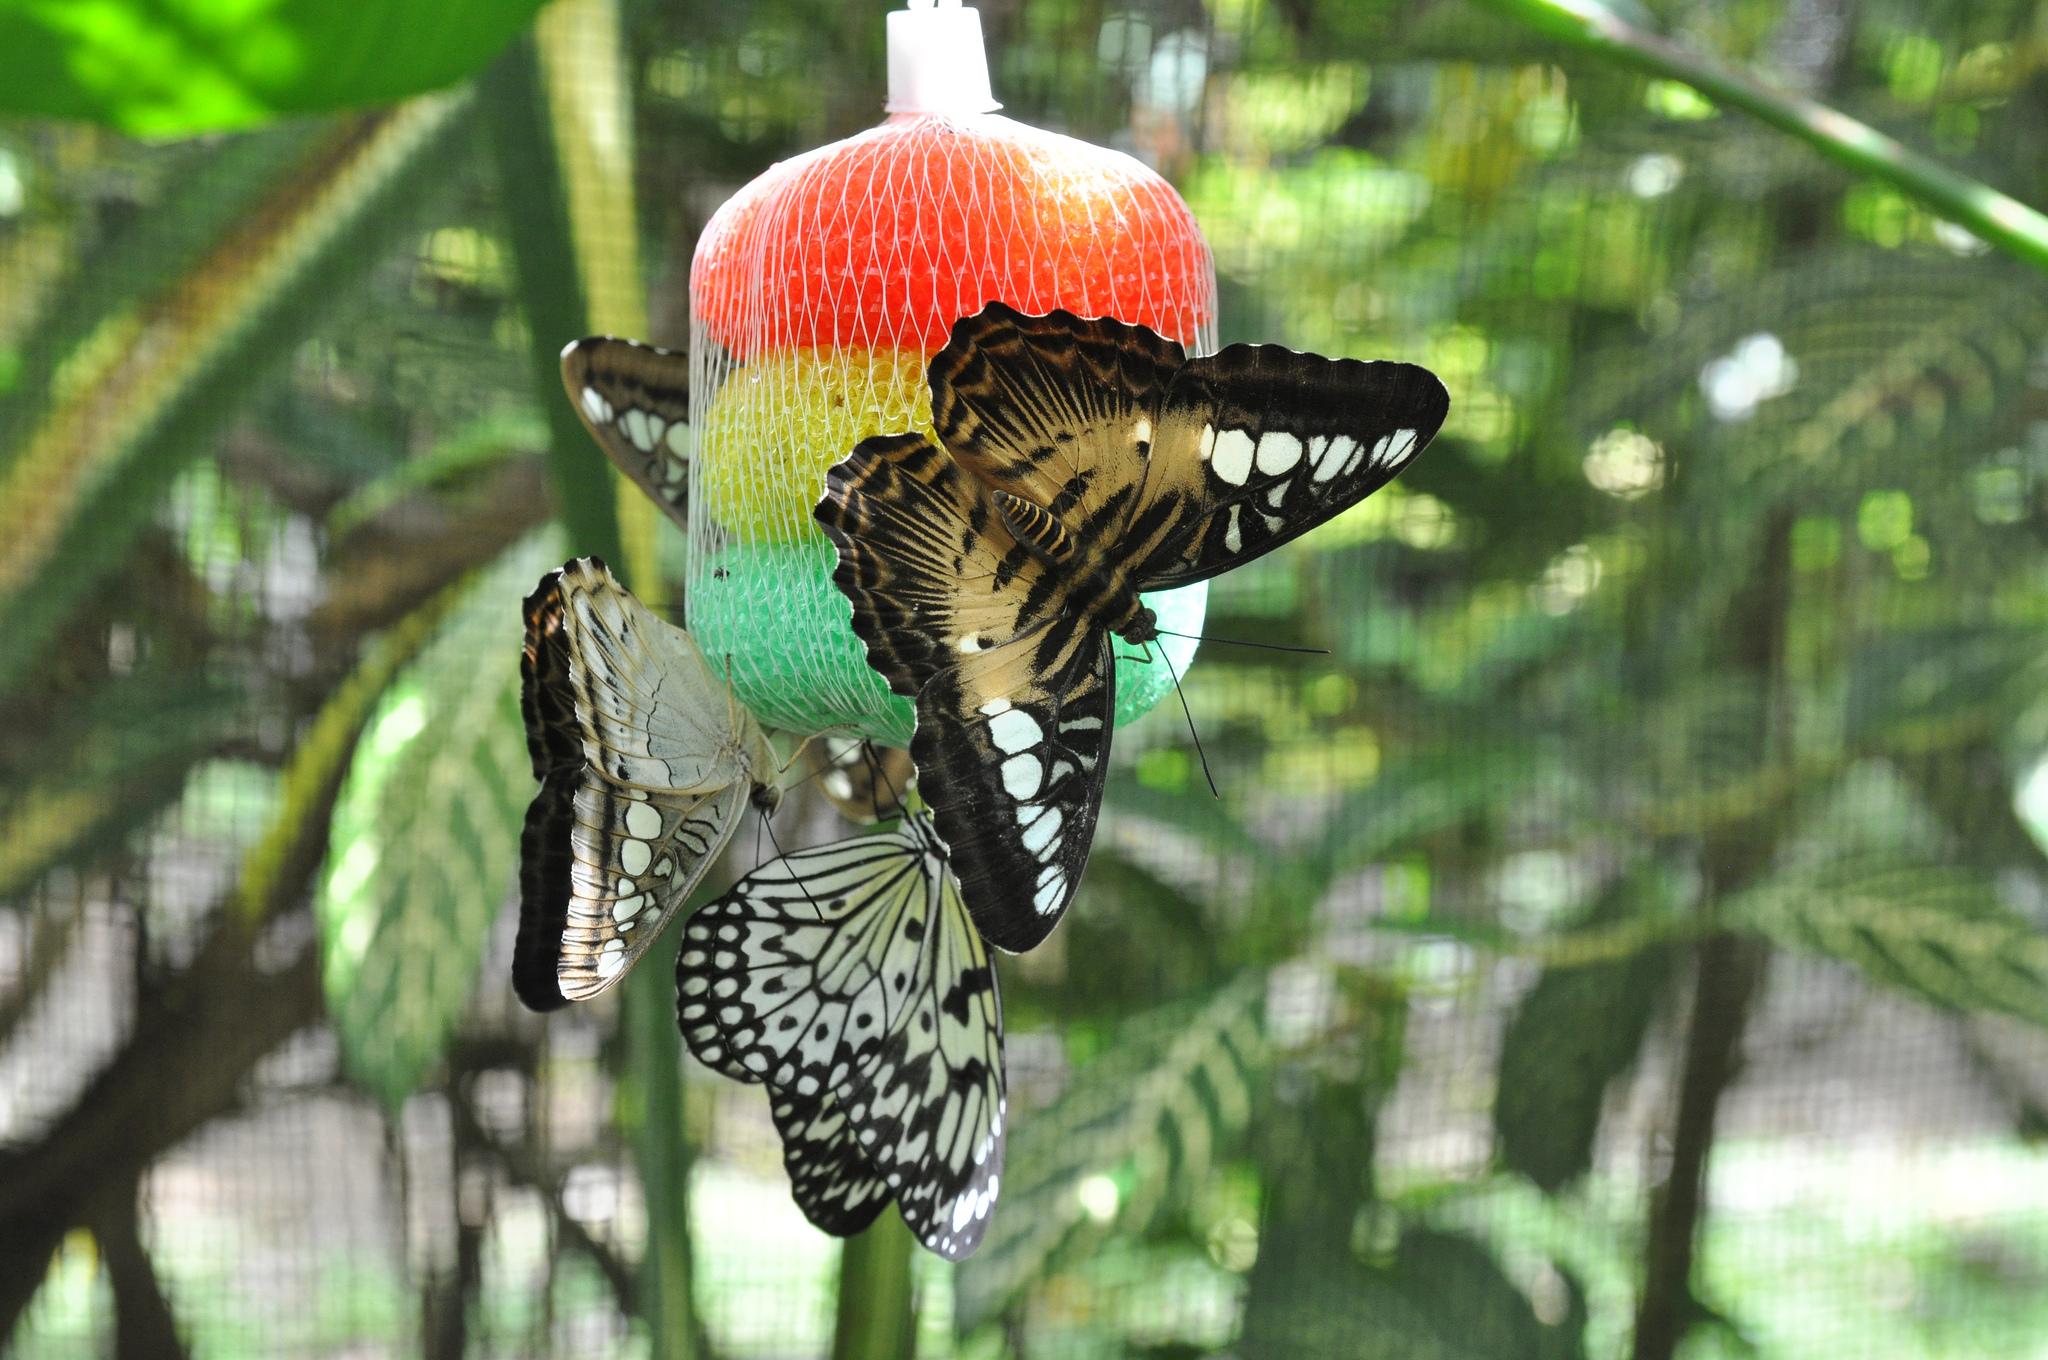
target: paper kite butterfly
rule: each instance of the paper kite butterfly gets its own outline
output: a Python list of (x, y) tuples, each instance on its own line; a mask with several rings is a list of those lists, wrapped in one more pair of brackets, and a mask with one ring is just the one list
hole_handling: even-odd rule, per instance
[(778, 799), (775, 759), (756, 720), (732, 695), (687, 633), (653, 614), (615, 580), (600, 560), (584, 557), (549, 574), (525, 603), (522, 700), (529, 751), (541, 788), (529, 808), (522, 835), (521, 908), (513, 965), (514, 990), (529, 1008), (546, 1011), (596, 995), (625, 975), (692, 892), (752, 809), (772, 810)]
[(625, 339), (592, 337), (570, 343), (561, 353), (562, 378), (572, 404), (608, 458), (681, 526), (687, 529), (687, 485), (692, 446), (688, 422), (689, 364), (687, 355)]
[(678, 964), (679, 1025), (692, 1052), (713, 1068), (743, 1081), (766, 1083), (796, 1201), (814, 1226), (847, 1236), (865, 1228), (892, 1198), (924, 1246), (952, 1260), (965, 1259), (979, 1243), (998, 1192), (1004, 1149), (1005, 1092), (1000, 1003), (992, 960), (967, 913), (929, 821), (920, 814), (885, 832), (791, 853), (756, 870), (687, 921)]
[(1143, 645), (1159, 634), (1138, 594), (1201, 581), (1289, 542), (1385, 485), (1429, 444), (1449, 409), (1445, 388), (1428, 370), (1400, 363), (1325, 358), (1270, 345), (1236, 345), (1197, 360), (1147, 328), (1057, 312), (1035, 317), (996, 303), (959, 322), (927, 369), (938, 448), (918, 433), (870, 437), (830, 470), (815, 515), (838, 549), (834, 580), (848, 599), (870, 663), (895, 691), (916, 701), (911, 757), (969, 911), (990, 943), (1018, 952), (1040, 943), (1066, 910), (1087, 859), (1101, 797), (1113, 710), (1112, 635)]

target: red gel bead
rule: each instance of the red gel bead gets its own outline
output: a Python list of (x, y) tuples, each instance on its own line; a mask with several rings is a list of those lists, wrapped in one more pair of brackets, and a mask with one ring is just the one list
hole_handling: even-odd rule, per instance
[(871, 131), (779, 164), (735, 195), (706, 226), (693, 263), (691, 283), (694, 312), (706, 335), (742, 361), (776, 350), (807, 346), (903, 347), (932, 352), (942, 344), (953, 321), (997, 299), (1030, 313), (1063, 307), (1086, 316), (1109, 315), (1191, 344), (1215, 311), (1212, 258), (1183, 200), (1160, 176), (1128, 156), (991, 115), (971, 118), (898, 117)]

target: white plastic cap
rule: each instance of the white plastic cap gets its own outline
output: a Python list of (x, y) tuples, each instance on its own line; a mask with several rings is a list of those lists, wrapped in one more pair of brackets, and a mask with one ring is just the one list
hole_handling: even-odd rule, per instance
[(891, 113), (962, 114), (990, 112), (1001, 106), (992, 96), (985, 48), (977, 10), (952, 0), (907, 0), (908, 8), (887, 13), (888, 97), (884, 108)]

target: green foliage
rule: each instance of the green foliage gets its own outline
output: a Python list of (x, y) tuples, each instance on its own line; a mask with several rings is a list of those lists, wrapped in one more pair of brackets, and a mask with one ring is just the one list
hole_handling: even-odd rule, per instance
[(1555, 1326), (1540, 1322), (1528, 1297), (1511, 1283), (1485, 1248), (1463, 1236), (1419, 1228), (1402, 1232), (1389, 1261), (1368, 1263), (1314, 1241), (1296, 1242), (1276, 1233), (1262, 1244), (1246, 1310), (1242, 1346), (1251, 1355), (1345, 1355), (1367, 1360), (1495, 1360), (1509, 1356), (1540, 1360), (1576, 1360), (1583, 1355), (1584, 1306), (1575, 1286), (1569, 1284), (1570, 1308)]
[(1987, 874), (1974, 866), (1936, 862), (1897, 853), (1862, 855), (1793, 866), (1722, 904), (1722, 920), (1756, 929), (1788, 948), (1842, 960), (1880, 983), (1914, 994), (1936, 1005), (1966, 1011), (1997, 1011), (2048, 1026), (2048, 935), (2005, 904)]
[(327, 864), (317, 899), (327, 999), (351, 1070), (390, 1105), (401, 1103), (437, 1059), (473, 987), (485, 934), (506, 903), (517, 868), (520, 824), (531, 778), (519, 713), (520, 620), (514, 601), (562, 556), (555, 534), (541, 534), (522, 543), (480, 577), (422, 652), (388, 687), (362, 734), (334, 815)]
[(379, 103), (448, 85), (478, 70), (530, 21), (540, 0), (449, 0), (426, 11), (400, 0), (363, 0), (341, 5), (322, 0), (264, 0), (227, 6), (202, 0), (0, 0), (0, 107), (14, 113), (89, 119), (145, 136), (175, 136), (256, 125), (277, 117)]
[(339, 294), (336, 285), (370, 264), (374, 247), (418, 205), (410, 196), (457, 148), (465, 121), (462, 103), (443, 100), (353, 128), (277, 177), (250, 223), (220, 221), (204, 255), (146, 299), (131, 298), (82, 339), (61, 307), (53, 310), (47, 340), (37, 340), (54, 374), (61, 354), (68, 381), (26, 395), (36, 412), (9, 430), (10, 446), (0, 450), (0, 588), (0, 627), (19, 642), (0, 656), (0, 690), (16, 684), (30, 660), (144, 526), (172, 479), (233, 416), (242, 395)]
[(1264, 1056), (1259, 1020), (1264, 998), (1264, 976), (1255, 972), (1194, 1003), (1166, 1007), (1117, 1027), (1101, 1055), (1075, 1072), (1057, 1099), (1011, 1132), (1002, 1187), (1002, 1211), (993, 1217), (983, 1244), (957, 1274), (956, 1319), (962, 1333), (997, 1315), (1026, 1289), (1113, 1232), (1140, 1228), (1199, 1181), (1222, 1150), (1242, 1132), (1251, 1114), (1251, 1080)]
[[(1611, 1084), (1634, 1067), (1654, 1015), (1673, 978), (1673, 952), (1667, 947), (1649, 946), (1612, 961), (1547, 968), (1511, 1014), (1502, 1042), (1493, 1115), (1502, 1166), (1525, 1176), (1548, 1193), (1560, 1191), (1590, 1170), (1603, 1104)], [(1607, 892), (1589, 915), (1591, 924), (1608, 924), (1645, 909), (1640, 899), (1662, 887), (1653, 872), (1631, 875)]]

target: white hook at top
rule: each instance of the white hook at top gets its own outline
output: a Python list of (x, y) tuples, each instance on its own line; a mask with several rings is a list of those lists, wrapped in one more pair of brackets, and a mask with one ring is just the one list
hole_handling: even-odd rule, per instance
[(992, 95), (978, 11), (955, 0), (905, 0), (908, 8), (887, 14), (888, 98), (884, 108), (891, 113), (963, 114), (989, 112), (1000, 107)]

